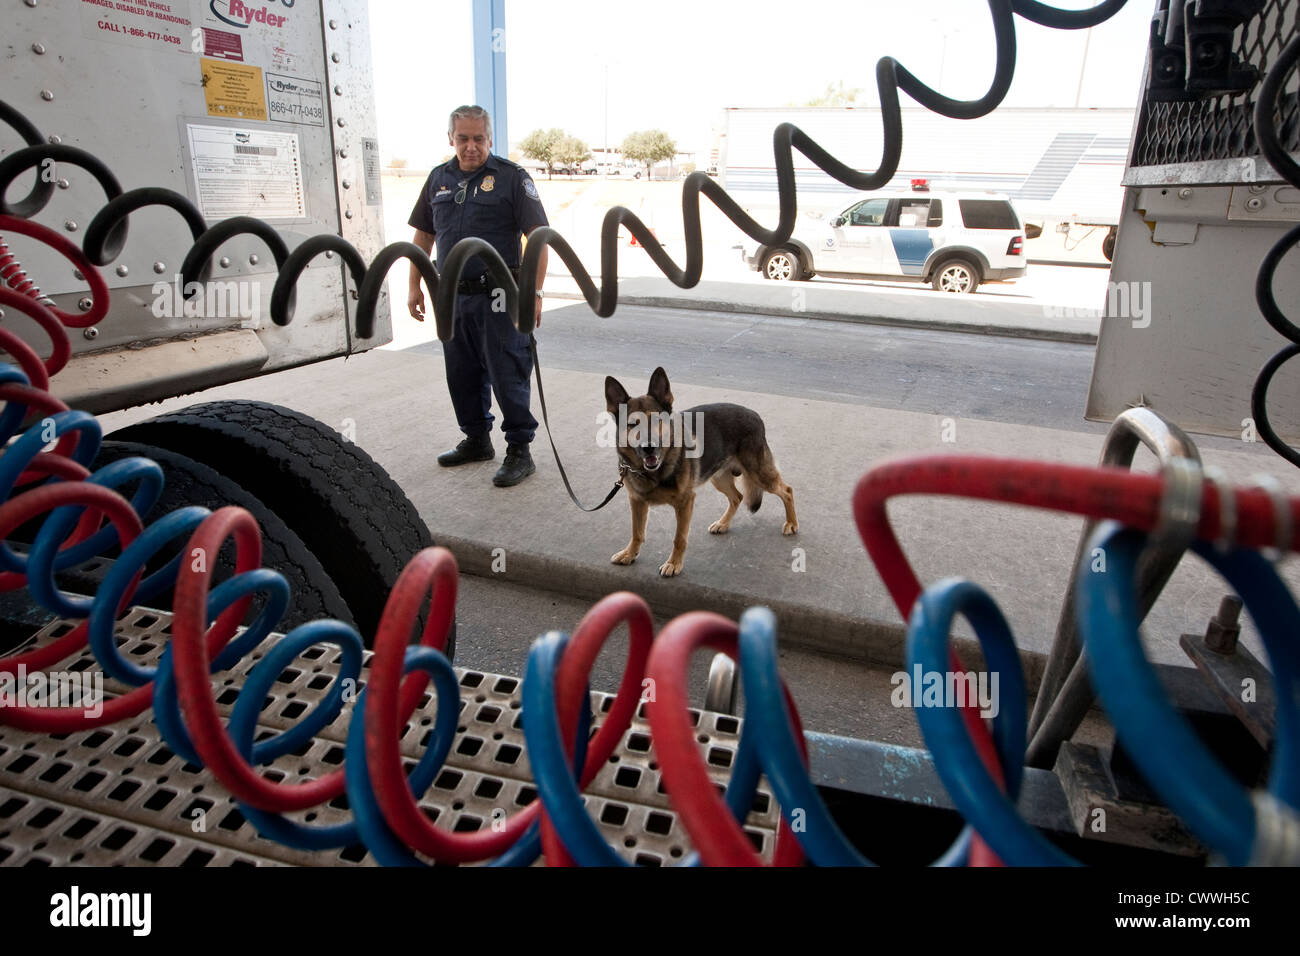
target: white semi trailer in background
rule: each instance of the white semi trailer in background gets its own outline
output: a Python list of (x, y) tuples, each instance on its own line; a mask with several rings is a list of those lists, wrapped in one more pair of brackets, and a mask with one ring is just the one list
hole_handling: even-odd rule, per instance
[[(1038, 225), (1046, 233), (1031, 252), (1037, 259), (1060, 257), (1047, 245), (1059, 231), (1064, 249), (1071, 249), (1093, 231), (1100, 252), (1110, 259), (1123, 200), (1122, 180), (1134, 119), (1133, 109), (1072, 109), (1002, 108), (985, 117), (967, 121), (951, 120), (920, 107), (902, 109), (904, 137), (898, 172), (886, 188), (907, 188), (911, 180), (927, 179), (931, 188), (989, 190), (1009, 196), (1025, 222)], [(793, 123), (833, 154), (861, 168), (876, 168), (883, 148), (880, 109), (872, 107), (794, 108), (727, 108), (718, 150), (720, 180), (730, 193), (750, 209), (776, 208), (777, 188), (773, 149), (773, 128), (784, 122)], [(856, 194), (796, 152), (794, 158), (800, 211), (827, 211)]]

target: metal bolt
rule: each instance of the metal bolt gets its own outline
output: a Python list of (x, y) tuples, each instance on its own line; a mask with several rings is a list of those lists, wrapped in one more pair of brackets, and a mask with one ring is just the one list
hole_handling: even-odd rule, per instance
[(1218, 611), (1207, 627), (1205, 638), (1206, 646), (1211, 650), (1224, 655), (1234, 654), (1240, 632), (1239, 617), (1242, 606), (1242, 600), (1234, 595), (1227, 595), (1221, 601)]
[(348, 152), (346, 148), (340, 148), (339, 153), (340, 158), (347, 158)]
[(257, 265), (260, 260), (258, 255), (254, 253), (249, 255), (248, 260), (251, 265)]
[(1257, 196), (1252, 196), (1245, 203), (1246, 208), (1251, 211), (1258, 211), (1264, 207), (1264, 200)]
[(341, 57), (339, 53), (335, 52), (336, 53), (331, 54), (331, 58), (332, 62), (337, 63), (341, 62)]
[(116, 274), (120, 277), (126, 277), (129, 272), (128, 266), (124, 264), (121, 264), (116, 267)]
[(47, 89), (43, 89), (40, 93), (41, 98), (46, 101), (51, 101), (55, 98), (53, 92)]
[(350, 180), (344, 179), (341, 184), (343, 189), (347, 189), (350, 188), (351, 184)]
[(345, 211), (345, 218), (352, 219), (353, 215), (352, 211), (349, 209)]
[(31, 48), (34, 53), (38, 55), (43, 55), (46, 51), (45, 45), (39, 42), (33, 43)]
[(1253, 194), (1260, 194), (1265, 192), (1268, 187), (1262, 184), (1255, 183), (1257, 184), (1251, 184), (1248, 188), (1249, 192)]
[(338, 126), (341, 128), (346, 125), (346, 120), (341, 117), (336, 120)]
[(78, 224), (73, 220), (66, 220), (65, 223), (65, 229), (70, 232), (75, 232), (78, 228)]
[(343, 89), (341, 85), (337, 84), (333, 87), (333, 92), (337, 95), (342, 95)]
[(89, 296), (84, 296), (79, 299), (78, 304), (79, 309), (84, 312), (89, 311), (93, 305), (93, 299)]
[(1186, 200), (1191, 198), (1192, 194), (1192, 190), (1186, 187), (1179, 190), (1178, 197), (1182, 200)]
[(55, 134), (48, 137), (48, 143), (55, 145), (61, 144), (62, 141), (60, 135)]
[(224, 256), (219, 259), (219, 265), (223, 268), (227, 268), (231, 265), (231, 261), (229, 257)]
[(326, 250), (325, 255), (326, 259), (332, 259), (334, 256), (334, 252), (331, 250)]
[(156, 274), (161, 274), (165, 271), (166, 267), (165, 263), (161, 261), (155, 261), (153, 264), (153, 269)]
[(78, 270), (74, 269), (73, 274), (76, 280), (80, 281), (84, 281), (84, 275)]
[(34, 8), (37, 4), (37, 0), (25, 0), (26, 5), (30, 8)]
[(329, 29), (333, 30), (337, 29), (337, 21), (332, 18), (329, 22)]
[(67, 189), (71, 186), (69, 180), (65, 178), (62, 178), (57, 181), (57, 186), (62, 189)]
[(88, 327), (83, 332), (84, 337), (88, 340), (93, 340), (97, 338), (99, 333), (98, 329), (94, 327)]

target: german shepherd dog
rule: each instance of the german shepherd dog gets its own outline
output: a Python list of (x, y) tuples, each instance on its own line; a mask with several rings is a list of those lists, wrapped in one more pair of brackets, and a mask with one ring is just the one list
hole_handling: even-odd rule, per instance
[[(652, 374), (646, 395), (633, 399), (614, 377), (605, 378), (606, 409), (617, 421), (617, 452), (631, 510), (632, 535), (627, 547), (611, 557), (611, 563), (626, 565), (634, 562), (644, 542), (649, 506), (669, 503), (676, 511), (676, 531), (671, 555), (659, 569), (660, 576), (672, 577), (681, 573), (697, 487), (709, 480), (728, 500), (723, 515), (708, 527), (711, 534), (726, 534), (742, 499), (752, 513), (758, 511), (765, 490), (782, 498), (785, 510), (784, 535), (798, 532), (792, 488), (782, 480), (765, 437), (765, 426), (758, 413), (739, 405), (724, 403), (699, 405), (673, 416), (673, 397), (666, 372), (660, 366)], [(740, 477), (743, 492), (736, 487), (734, 477)]]

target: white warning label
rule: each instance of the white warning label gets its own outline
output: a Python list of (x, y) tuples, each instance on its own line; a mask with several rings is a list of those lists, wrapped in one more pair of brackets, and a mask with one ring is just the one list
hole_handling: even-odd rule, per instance
[(199, 207), (205, 219), (214, 220), (246, 215), (267, 219), (300, 219), (306, 216), (298, 134), (263, 129), (187, 124), (189, 147)]

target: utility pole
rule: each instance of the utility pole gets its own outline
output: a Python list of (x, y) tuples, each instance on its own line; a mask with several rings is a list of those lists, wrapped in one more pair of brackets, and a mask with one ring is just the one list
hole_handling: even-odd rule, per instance
[(1085, 37), (1085, 44), (1074, 105), (1077, 109), (1080, 106), (1082, 89), (1089, 50), (1092, 28), (1090, 27), (1086, 30)]

